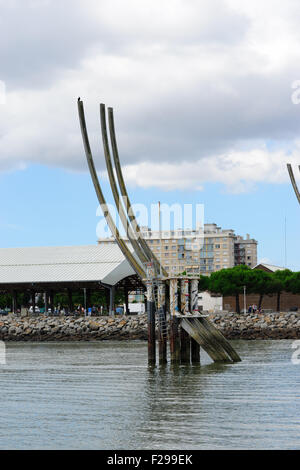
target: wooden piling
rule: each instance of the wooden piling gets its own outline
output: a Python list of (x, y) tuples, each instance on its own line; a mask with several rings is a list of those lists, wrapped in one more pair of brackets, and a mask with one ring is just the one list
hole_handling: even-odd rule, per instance
[(170, 290), (169, 288), (170, 295), (170, 349), (171, 363), (175, 364), (180, 362), (180, 344), (179, 329), (179, 325), (178, 320), (175, 315), (178, 313), (178, 279), (170, 279)]
[(199, 320), (202, 324), (211, 334), (215, 339), (223, 348), (229, 356), (233, 362), (240, 362), (241, 360), (240, 356), (238, 354), (235, 350), (230, 344), (229, 342), (223, 335), (210, 321), (205, 318), (200, 318)]
[(159, 364), (163, 364), (167, 363), (167, 333), (166, 312), (165, 289), (165, 283), (159, 279), (158, 284), (158, 295), (157, 293), (158, 301), (158, 331), (159, 353)]
[[(193, 314), (197, 314), (198, 312), (198, 279), (192, 279), (190, 283), (191, 291), (191, 310)], [(198, 342), (193, 338), (191, 336), (191, 362), (194, 363), (199, 363), (200, 361), (200, 346)]]
[(148, 328), (148, 365), (156, 365), (156, 358), (155, 323), (155, 305), (153, 295), (153, 291), (151, 282), (147, 281), (147, 306)]
[(196, 342), (194, 338), (191, 337), (191, 361), (193, 364), (200, 363), (200, 345)]
[[(190, 335), (182, 328), (180, 328), (180, 353), (181, 363), (190, 363)], [(189, 279), (181, 279), (181, 310), (182, 314), (187, 314), (189, 311)]]

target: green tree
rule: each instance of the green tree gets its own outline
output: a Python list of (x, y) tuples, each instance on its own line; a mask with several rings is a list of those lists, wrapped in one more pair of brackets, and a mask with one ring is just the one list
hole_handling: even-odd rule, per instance
[(281, 295), (283, 291), (289, 291), (290, 289), (290, 281), (293, 275), (293, 274), (289, 269), (286, 269), (282, 270), (278, 270), (274, 272), (272, 276), (273, 278), (273, 288), (274, 288), (273, 292), (277, 293), (277, 296), (276, 309), (279, 313), (280, 309), (280, 305)]
[(269, 295), (276, 292), (277, 283), (272, 273), (267, 272), (262, 270), (253, 270), (253, 276), (254, 276), (253, 280), (252, 293), (259, 294), (258, 308), (260, 309), (262, 306), (263, 299), (265, 295)]
[(300, 272), (295, 272), (288, 276), (288, 277), (285, 282), (285, 287), (287, 291), (292, 293), (295, 294), (300, 294)]
[(12, 296), (9, 294), (5, 292), (4, 292), (0, 294), (0, 308), (4, 308), (8, 307), (11, 308), (12, 304)]
[(235, 296), (236, 302), (236, 312), (240, 313), (239, 295), (243, 293), (245, 285), (249, 293), (254, 291), (255, 282), (255, 278), (254, 271), (249, 267), (245, 265), (241, 265), (226, 269), (225, 269), (212, 273), (209, 280), (208, 290), (213, 293), (220, 294), (224, 296)]
[(209, 289), (209, 276), (207, 276), (200, 274), (199, 285), (198, 289), (200, 293), (201, 292), (204, 292)]

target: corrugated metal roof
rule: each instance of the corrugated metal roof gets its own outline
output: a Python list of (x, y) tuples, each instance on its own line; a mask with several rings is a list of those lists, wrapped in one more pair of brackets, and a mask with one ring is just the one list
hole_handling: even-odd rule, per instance
[(279, 270), (283, 270), (285, 269), (284, 267), (280, 267), (276, 266), (263, 263), (260, 263), (256, 265), (253, 269), (257, 268), (259, 266), (263, 266), (271, 271), (275, 272), (275, 271)]
[(98, 245), (53, 247), (33, 247), (11, 248), (0, 248), (0, 284), (16, 283), (51, 282), (101, 281), (108, 284), (114, 285), (125, 277), (135, 273), (125, 258), (116, 244), (96, 244)]

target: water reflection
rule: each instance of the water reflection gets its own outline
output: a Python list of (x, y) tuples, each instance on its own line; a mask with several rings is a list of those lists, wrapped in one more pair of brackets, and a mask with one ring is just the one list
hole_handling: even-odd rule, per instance
[(298, 410), (300, 381), (297, 367), (291, 363), (291, 341), (238, 341), (234, 346), (243, 358), (242, 363), (230, 364), (215, 364), (201, 351), (201, 365), (171, 365), (147, 367), (147, 345), (143, 342), (111, 342), (96, 343), (45, 343), (35, 344), (9, 343), (7, 350), (7, 366), (0, 369), (0, 384), (2, 395), (2, 404), (0, 418), (0, 448), (147, 449), (159, 449), (299, 448), (300, 432)]

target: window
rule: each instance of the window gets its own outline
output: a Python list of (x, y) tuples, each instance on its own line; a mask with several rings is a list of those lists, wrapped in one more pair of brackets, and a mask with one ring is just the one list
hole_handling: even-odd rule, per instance
[(215, 247), (216, 249), (220, 249), (220, 244), (216, 244)]

